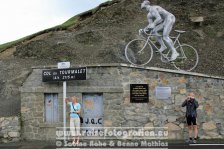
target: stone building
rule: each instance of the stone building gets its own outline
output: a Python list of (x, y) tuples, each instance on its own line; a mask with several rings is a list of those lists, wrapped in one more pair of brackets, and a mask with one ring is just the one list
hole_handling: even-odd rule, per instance
[[(97, 123), (88, 124), (88, 122), (83, 125), (88, 126), (119, 127), (168, 127), (169, 135), (169, 139), (183, 139), (187, 134), (185, 118), (185, 108), (180, 107), (182, 103), (186, 98), (188, 92), (194, 92), (199, 103), (198, 114), (199, 134), (201, 138), (224, 138), (224, 78), (195, 73), (170, 70), (147, 67), (135, 67), (122, 64), (109, 64), (103, 65), (87, 66), (87, 80), (79, 80), (67, 82), (67, 96), (70, 97), (74, 95), (78, 97), (79, 102), (82, 104), (82, 115), (85, 121), (99, 122)], [(21, 135), (23, 139), (34, 140), (54, 140), (55, 136), (56, 127), (63, 127), (63, 117), (62, 115), (63, 111), (62, 103), (63, 99), (62, 86), (62, 82), (42, 82), (42, 70), (47, 68), (36, 67), (25, 81), (20, 89), (21, 95), (21, 120), (22, 126)], [(149, 88), (149, 102), (145, 103), (130, 103), (130, 84), (147, 84)], [(171, 90), (171, 96), (167, 99), (158, 99), (156, 95), (156, 87), (169, 87)], [(93, 108), (88, 113), (88, 108)]]

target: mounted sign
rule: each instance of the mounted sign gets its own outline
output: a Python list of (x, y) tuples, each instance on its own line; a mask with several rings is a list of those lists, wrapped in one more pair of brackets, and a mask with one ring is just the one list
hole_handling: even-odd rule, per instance
[(70, 68), (70, 62), (59, 62), (58, 65), (58, 69), (63, 69)]
[(156, 99), (164, 99), (164, 100), (172, 98), (171, 97), (171, 87), (156, 87), (156, 91), (155, 89), (156, 95)]
[(78, 80), (86, 80), (86, 78), (87, 68), (85, 67), (81, 67), (79, 68), (60, 69), (56, 69), (44, 70), (42, 72), (42, 81), (44, 82), (61, 81)]
[(133, 103), (145, 103), (149, 102), (148, 86), (148, 84), (130, 84), (130, 102)]

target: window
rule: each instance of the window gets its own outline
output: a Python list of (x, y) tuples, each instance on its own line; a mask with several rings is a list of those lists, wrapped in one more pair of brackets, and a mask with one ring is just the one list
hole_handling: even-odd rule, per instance
[(45, 122), (50, 123), (54, 123), (59, 122), (58, 106), (58, 94), (56, 93), (46, 93), (44, 94), (45, 100)]

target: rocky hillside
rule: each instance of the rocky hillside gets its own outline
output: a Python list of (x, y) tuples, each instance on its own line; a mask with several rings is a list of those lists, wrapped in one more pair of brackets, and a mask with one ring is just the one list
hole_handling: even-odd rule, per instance
[[(34, 37), (32, 39), (19, 43), (11, 54), (14, 58), (43, 60), (50, 59), (54, 63), (60, 60), (67, 60), (82, 64), (97, 63), (127, 63), (127, 62), (124, 56), (124, 48), (128, 41), (138, 37), (138, 29), (147, 25), (146, 15), (147, 14), (140, 9), (140, 4), (142, 0), (113, 0), (115, 1), (103, 5), (94, 11), (90, 11), (80, 15), (76, 23), (65, 30), (54, 31), (50, 30)], [(156, 4), (161, 6), (176, 15), (176, 23), (173, 29), (180, 29), (188, 31), (182, 36), (181, 40), (186, 43), (193, 45), (198, 50), (200, 58), (199, 65), (195, 71), (215, 75), (222, 75), (222, 71), (224, 68), (224, 61), (222, 56), (224, 52), (223, 48), (224, 44), (223, 40), (224, 36), (223, 21), (224, 23), (224, 2), (221, 0), (197, 0), (199, 1), (189, 0), (174, 1), (168, 0), (166, 1), (158, 0), (151, 3)], [(155, 57), (149, 66), (153, 66), (169, 68), (169, 65), (164, 65)], [(204, 20), (200, 23), (195, 23), (191, 21), (191, 17), (203, 17)]]
[[(124, 46), (131, 40), (138, 37), (138, 29), (147, 26), (146, 13), (140, 9), (140, 4), (143, 0), (114, 0), (114, 1), (103, 4), (98, 8), (75, 17), (74, 22), (65, 28), (58, 28), (50, 29), (25, 39), (9, 48), (0, 51), (0, 78), (1, 85), (0, 90), (0, 100), (6, 100), (19, 99), (18, 88), (28, 74), (32, 66), (37, 65), (57, 64), (55, 63), (62, 60), (68, 60), (75, 64), (112, 63), (128, 63), (125, 58), (124, 53)], [(176, 22), (174, 28), (188, 31), (180, 37), (182, 42), (190, 44), (195, 47), (198, 51), (200, 59), (198, 67), (193, 71), (202, 73), (223, 76), (224, 70), (224, 27), (224, 0), (166, 0), (151, 0), (152, 4), (159, 5), (171, 12), (176, 16)], [(159, 57), (155, 56), (148, 66), (175, 69), (171, 66), (160, 62)], [(202, 23), (196, 23), (191, 20), (191, 17), (203, 17)], [(175, 35), (174, 31), (172, 34)], [(12, 90), (11, 92), (7, 90)]]

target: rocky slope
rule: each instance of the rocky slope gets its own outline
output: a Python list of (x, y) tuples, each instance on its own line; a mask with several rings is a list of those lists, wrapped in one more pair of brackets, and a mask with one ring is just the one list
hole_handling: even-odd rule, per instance
[[(45, 33), (45, 36), (37, 38), (27, 42), (19, 44), (16, 48), (13, 56), (20, 58), (35, 58), (40, 60), (51, 59), (56, 61), (65, 59), (68, 60), (83, 64), (94, 63), (113, 63), (120, 62), (127, 63), (127, 62), (124, 56), (124, 48), (128, 41), (138, 37), (138, 29), (147, 25), (146, 17), (146, 13), (139, 8), (140, 6), (141, 0), (121, 0), (100, 9), (93, 14), (91, 13), (82, 15), (77, 23), (73, 26), (66, 30)], [(155, 1), (152, 1), (152, 4), (158, 4), (174, 14), (175, 14), (177, 20), (174, 29), (182, 29), (188, 31), (182, 36), (181, 40), (184, 42), (194, 46), (198, 50), (200, 58), (199, 65), (195, 71), (208, 74), (221, 75), (224, 68), (224, 61), (222, 57), (224, 50), (223, 51), (224, 44), (223, 40), (224, 36), (223, 24), (224, 20), (224, 2), (221, 0), (197, 0), (199, 1), (189, 0), (174, 1), (168, 0), (166, 1), (159, 0)], [(153, 66), (169, 68), (169, 65), (165, 65), (158, 60), (155, 56), (153, 60), (148, 66)], [(192, 22), (189, 18), (197, 16), (202, 16), (204, 20), (201, 25)]]

